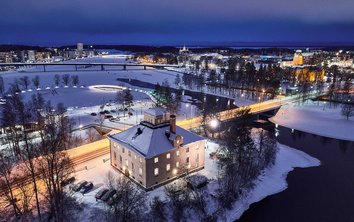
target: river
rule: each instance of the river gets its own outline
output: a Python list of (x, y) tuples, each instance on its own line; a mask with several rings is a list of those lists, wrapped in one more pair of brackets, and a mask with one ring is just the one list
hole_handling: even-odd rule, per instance
[(302, 169), (298, 168), (288, 174), (287, 180), (288, 188), (282, 192), (268, 197), (259, 202), (252, 204), (249, 210), (245, 212), (239, 221), (263, 221), (272, 221), (270, 222), (283, 221), (289, 222), (291, 221), (312, 222), (316, 221), (325, 222), (329, 221), (350, 222), (354, 222), (354, 142), (333, 139), (286, 128), (282, 127), (278, 127), (278, 142), (303, 151), (321, 161), (321, 166), (317, 167)]

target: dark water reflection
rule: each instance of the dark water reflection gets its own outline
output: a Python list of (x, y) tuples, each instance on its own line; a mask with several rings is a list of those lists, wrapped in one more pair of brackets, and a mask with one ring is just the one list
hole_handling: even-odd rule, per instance
[(259, 202), (251, 205), (250, 209), (246, 211), (239, 221), (304, 221), (308, 222), (319, 221), (323, 222), (326, 221), (354, 222), (354, 142), (333, 139), (293, 130), (282, 127), (278, 127), (279, 134), (278, 139), (279, 143), (301, 150), (321, 161), (321, 166), (303, 169), (298, 168), (288, 174), (287, 180), (288, 184), (288, 188), (281, 193), (270, 196)]

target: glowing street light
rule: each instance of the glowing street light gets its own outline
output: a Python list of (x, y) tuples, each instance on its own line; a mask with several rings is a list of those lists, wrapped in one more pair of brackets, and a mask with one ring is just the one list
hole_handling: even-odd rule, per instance
[(219, 124), (219, 121), (216, 119), (214, 119), (209, 122), (210, 127), (215, 128), (217, 128)]

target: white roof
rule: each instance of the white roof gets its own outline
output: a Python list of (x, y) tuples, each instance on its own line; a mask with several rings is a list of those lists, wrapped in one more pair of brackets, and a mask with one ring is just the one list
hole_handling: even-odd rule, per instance
[(166, 109), (159, 107), (154, 107), (156, 108), (151, 108), (145, 111), (145, 113), (146, 113), (153, 116), (158, 116), (163, 115), (169, 112), (166, 111)]
[[(146, 158), (151, 158), (157, 155), (171, 151), (175, 148), (167, 137), (165, 133), (169, 130), (170, 126), (167, 124), (157, 127), (153, 128), (140, 124), (139, 124), (124, 131), (113, 135), (109, 135), (110, 139), (114, 140), (130, 149), (135, 150)], [(199, 141), (206, 139), (202, 137), (184, 129), (176, 125), (176, 134), (183, 136), (183, 145), (187, 145)], [(142, 132), (139, 136), (138, 132), (138, 128), (140, 128)]]

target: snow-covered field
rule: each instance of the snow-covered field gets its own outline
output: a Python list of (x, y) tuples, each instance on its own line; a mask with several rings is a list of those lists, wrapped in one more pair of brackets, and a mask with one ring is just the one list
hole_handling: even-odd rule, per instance
[[(302, 168), (319, 166), (321, 162), (317, 159), (310, 156), (303, 152), (278, 143), (279, 149), (276, 158), (275, 164), (271, 167), (265, 170), (263, 174), (257, 179), (255, 187), (245, 197), (234, 204), (233, 209), (225, 212), (223, 217), (219, 218), (220, 221), (233, 221), (237, 219), (248, 209), (251, 204), (259, 201), (268, 196), (281, 192), (287, 188), (286, 178), (288, 173), (298, 167)], [(106, 155), (98, 158), (76, 167), (76, 175), (77, 181), (84, 180), (92, 181), (95, 185), (94, 189), (84, 196), (80, 194), (74, 194), (77, 198), (79, 202), (85, 203), (92, 207), (104, 208), (104, 203), (100, 202), (96, 202), (94, 196), (98, 190), (106, 185), (106, 174), (110, 171), (114, 174), (121, 176), (121, 174), (110, 167), (109, 154)], [(217, 185), (216, 180), (218, 171), (217, 166), (217, 161), (208, 157), (210, 153), (217, 150), (218, 144), (209, 141), (207, 147), (205, 168), (197, 173), (207, 176), (210, 181), (208, 188), (208, 192), (212, 193)], [(166, 198), (164, 192), (164, 187), (160, 187), (147, 193), (148, 200), (151, 201), (153, 197), (158, 196), (163, 200)], [(211, 212), (216, 209), (212, 202), (208, 204), (212, 205), (207, 208)]]
[(328, 103), (322, 102), (318, 103), (309, 101), (309, 102), (305, 104), (300, 106), (296, 104), (290, 104), (282, 107), (275, 116), (269, 119), (274, 123), (290, 128), (318, 135), (334, 138), (354, 141), (354, 119), (353, 117), (348, 120), (343, 116), (341, 114), (341, 110), (340, 106), (336, 108), (329, 108)]

